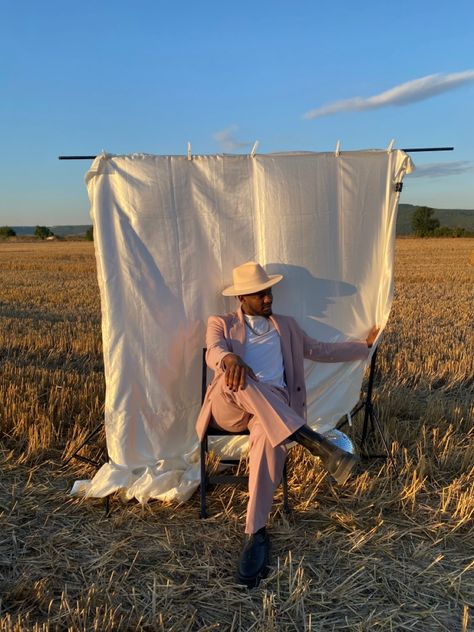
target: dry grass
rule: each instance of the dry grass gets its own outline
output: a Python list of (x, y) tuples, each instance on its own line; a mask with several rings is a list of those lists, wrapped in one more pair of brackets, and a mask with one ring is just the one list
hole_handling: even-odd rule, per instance
[(253, 591), (238, 588), (233, 581), (236, 558), (241, 545), (246, 493), (219, 487), (210, 497), (211, 519), (199, 521), (197, 498), (180, 507), (113, 502), (113, 514), (105, 519), (101, 502), (72, 499), (67, 495), (72, 479), (91, 475), (89, 467), (76, 464), (64, 471), (59, 468), (67, 448), (101, 420), (104, 391), (101, 351), (99, 304), (91, 243), (0, 244), (1, 298), (0, 414), (2, 473), (0, 480), (1, 535), (0, 540), (0, 630), (18, 631), (81, 630), (144, 630), (175, 631), (386, 630), (467, 631), (473, 629), (474, 585), (474, 435), (472, 424), (474, 350), (472, 325), (473, 267), (470, 262), (474, 239), (417, 241), (405, 239), (397, 243), (396, 300), (380, 352), (377, 403), (390, 440), (397, 469), (376, 461), (343, 489), (333, 487), (316, 464), (298, 448), (293, 451), (290, 484), (294, 515), (290, 523), (280, 515), (277, 502), (272, 522), (273, 570), (269, 578)]

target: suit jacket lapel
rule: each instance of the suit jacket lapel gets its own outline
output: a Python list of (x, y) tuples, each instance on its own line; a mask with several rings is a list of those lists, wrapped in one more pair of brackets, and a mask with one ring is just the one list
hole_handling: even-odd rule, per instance
[(287, 323), (283, 320), (280, 321), (277, 316), (273, 315), (270, 318), (279, 334), (280, 335), (281, 347), (285, 372), (285, 378), (288, 388), (291, 390), (293, 382), (294, 369), (293, 368), (293, 358), (291, 350), (290, 336), (290, 332), (288, 328)]
[(246, 330), (243, 315), (241, 308), (239, 308), (236, 314), (236, 317), (231, 327), (229, 332), (232, 351), (236, 354), (242, 357), (243, 355), (246, 336)]

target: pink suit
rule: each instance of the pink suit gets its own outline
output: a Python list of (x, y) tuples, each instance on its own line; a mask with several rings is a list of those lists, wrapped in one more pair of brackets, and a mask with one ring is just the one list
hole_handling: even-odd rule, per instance
[(222, 359), (230, 352), (243, 357), (246, 329), (242, 312), (240, 308), (237, 312), (209, 318), (206, 337), (206, 363), (216, 373), (206, 392), (205, 399), (196, 423), (196, 430), (201, 441), (209, 423), (224, 429), (237, 431), (248, 427), (250, 433), (249, 446), (249, 501), (247, 510), (246, 533), (254, 533), (266, 524), (273, 500), (273, 494), (281, 479), (286, 453), (285, 443), (290, 435), (306, 423), (306, 393), (304, 377), (304, 358), (322, 362), (339, 362), (367, 359), (369, 351), (366, 342), (323, 343), (308, 336), (290, 316), (274, 315), (270, 317), (280, 337), (287, 390), (249, 379), (245, 388), (232, 393), (226, 386), (222, 366)]

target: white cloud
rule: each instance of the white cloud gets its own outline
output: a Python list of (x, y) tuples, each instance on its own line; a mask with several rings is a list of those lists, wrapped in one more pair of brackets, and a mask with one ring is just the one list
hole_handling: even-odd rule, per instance
[(368, 98), (356, 97), (331, 103), (309, 111), (302, 116), (306, 119), (312, 119), (347, 111), (356, 111), (380, 108), (395, 105), (404, 105), (423, 100), (473, 81), (474, 81), (474, 70), (468, 70), (463, 72), (444, 74), (434, 74), (423, 77), (401, 84), (379, 94)]
[(233, 125), (223, 130), (218, 131), (213, 134), (213, 139), (220, 143), (224, 150), (231, 151), (238, 148), (249, 147), (252, 143), (249, 141), (241, 141), (236, 138), (235, 135), (238, 130), (239, 129), (237, 125)]
[(433, 178), (442, 177), (461, 174), (470, 171), (474, 168), (474, 163), (471, 161), (454, 161), (448, 162), (433, 163), (417, 166), (415, 171), (407, 177), (414, 178), (424, 178), (422, 177)]

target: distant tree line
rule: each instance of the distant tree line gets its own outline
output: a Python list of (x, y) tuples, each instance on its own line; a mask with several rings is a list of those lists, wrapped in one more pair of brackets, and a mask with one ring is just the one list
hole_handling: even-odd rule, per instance
[(463, 228), (459, 227), (451, 228), (447, 226), (441, 226), (439, 219), (433, 217), (434, 211), (432, 208), (425, 206), (421, 206), (416, 208), (413, 214), (411, 223), (413, 232), (417, 237), (470, 237), (474, 236), (474, 233)]
[(1, 227), (0, 228), (0, 237), (3, 238), (9, 237), (16, 236), (16, 232), (11, 227), (7, 226), (3, 226)]
[[(35, 228), (34, 235), (40, 238), (40, 239), (44, 239), (48, 237), (54, 236), (54, 234), (48, 227), (42, 226), (37, 225)], [(16, 233), (14, 229), (8, 226), (2, 226), (0, 229), (0, 237), (4, 237), (3, 238), (16, 236)]]
[[(54, 237), (57, 239), (63, 239), (63, 237), (52, 232), (50, 228), (43, 226), (37, 225), (34, 230), (34, 236), (38, 237), (39, 239), (43, 240), (49, 237)], [(16, 232), (12, 227), (8, 226), (0, 226), (0, 239), (5, 238), (18, 236)], [(93, 241), (93, 226), (89, 226), (83, 235), (86, 241)], [(80, 236), (79, 232), (77, 236)]]

